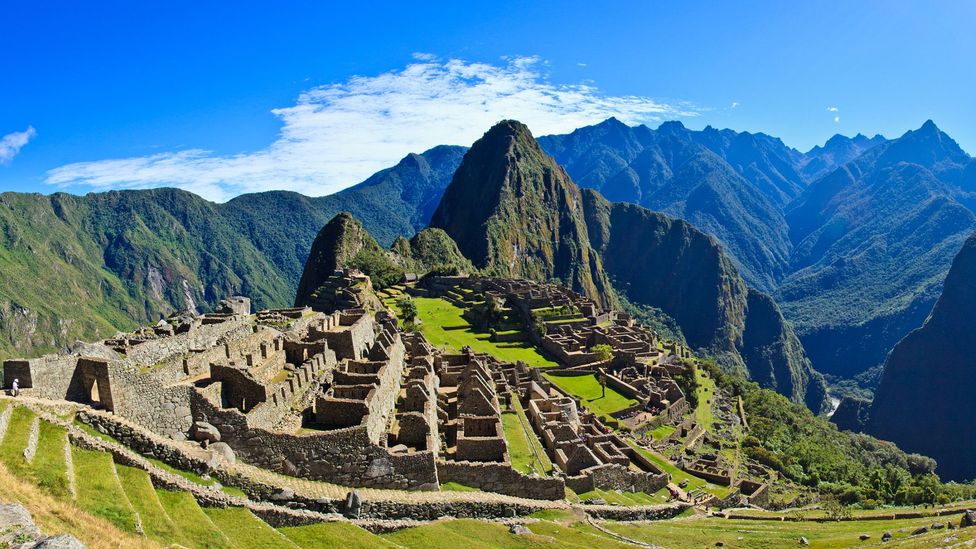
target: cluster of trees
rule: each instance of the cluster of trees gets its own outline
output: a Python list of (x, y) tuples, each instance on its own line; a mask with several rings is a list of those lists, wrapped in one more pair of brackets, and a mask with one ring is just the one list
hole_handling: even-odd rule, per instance
[(840, 431), (827, 419), (815, 415), (806, 407), (792, 403), (786, 397), (748, 381), (740, 374), (727, 372), (710, 363), (703, 362), (702, 366), (713, 376), (719, 386), (733, 395), (742, 397), (750, 428), (742, 443), (745, 455), (793, 481), (835, 498), (845, 505), (857, 504), (865, 508), (886, 504), (909, 505), (933, 504), (971, 498), (976, 494), (976, 484), (943, 484), (935, 473), (936, 461), (922, 455), (906, 453), (893, 444), (864, 434)]

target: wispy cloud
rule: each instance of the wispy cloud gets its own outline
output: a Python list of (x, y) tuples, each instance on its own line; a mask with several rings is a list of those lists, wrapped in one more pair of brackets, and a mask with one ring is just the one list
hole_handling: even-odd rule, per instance
[(8, 164), (14, 157), (18, 155), (20, 151), (36, 134), (36, 130), (30, 125), (25, 131), (9, 133), (0, 138), (0, 164)]
[(730, 108), (733, 109), (735, 109), (739, 107), (740, 105), (741, 104), (737, 101), (733, 101), (731, 104)]
[(516, 118), (527, 124), (536, 135), (564, 132), (614, 116), (630, 124), (697, 115), (696, 107), (683, 103), (664, 103), (645, 96), (608, 96), (589, 84), (554, 84), (538, 69), (546, 63), (534, 57), (509, 58), (499, 64), (477, 63), (456, 59), (442, 60), (426, 53), (416, 53), (413, 62), (402, 69), (371, 76), (357, 76), (341, 83), (312, 88), (300, 94), (295, 105), (271, 111), (283, 122), (277, 138), (263, 150), (228, 156), (198, 149), (174, 151), (145, 156), (74, 163), (48, 171), (46, 182), (61, 187), (83, 186), (97, 190), (178, 186), (219, 202), (244, 192), (285, 189), (312, 195), (328, 194), (360, 181), (411, 152), (420, 152), (438, 144), (470, 144), (499, 119)]
[(833, 113), (839, 112), (839, 108), (834, 106), (830, 106), (826, 108), (828, 112), (835, 112)]

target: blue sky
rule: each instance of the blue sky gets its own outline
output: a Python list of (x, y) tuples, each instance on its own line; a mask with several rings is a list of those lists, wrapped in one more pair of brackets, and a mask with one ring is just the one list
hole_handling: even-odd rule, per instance
[(333, 3), (290, 3), (277, 8), (246, 2), (7, 2), (0, 25), (0, 190), (43, 192), (177, 185), (221, 201), (241, 192), (283, 187), (320, 196), (357, 182), (409, 152), (419, 152), (437, 143), (469, 144), (497, 118), (520, 117), (538, 134), (564, 131), (614, 114), (631, 123), (680, 119), (690, 127), (713, 126), (770, 133), (803, 151), (837, 133), (897, 136), (931, 118), (969, 152), (976, 152), (976, 2), (555, 2)]

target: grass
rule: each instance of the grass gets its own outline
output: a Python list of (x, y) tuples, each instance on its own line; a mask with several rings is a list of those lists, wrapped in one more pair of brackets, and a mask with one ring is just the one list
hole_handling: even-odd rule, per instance
[(657, 427), (650, 431), (650, 435), (656, 440), (660, 440), (665, 438), (671, 435), (676, 429), (674, 426), (665, 424)]
[(665, 472), (669, 474), (673, 483), (678, 484), (687, 481), (686, 486), (682, 489), (689, 491), (697, 489), (701, 489), (720, 498), (726, 497), (729, 493), (729, 488), (724, 486), (712, 484), (705, 480), (690, 474), (678, 468), (662, 456), (653, 451), (640, 446), (628, 438), (627, 443), (635, 450), (651, 461)]
[(199, 506), (193, 496), (186, 492), (176, 492), (156, 489), (157, 496), (166, 513), (184, 536), (192, 541), (194, 547), (205, 548), (228, 548), (233, 547), (230, 541), (213, 523)]
[(588, 492), (579, 493), (578, 496), (582, 501), (595, 498), (602, 498), (609, 504), (615, 504), (623, 506), (658, 505), (667, 501), (658, 497), (657, 499), (652, 495), (641, 492), (623, 492), (609, 491), (596, 489)]
[(145, 534), (151, 538), (164, 543), (177, 543), (188, 546), (192, 545), (192, 540), (184, 538), (181, 532), (167, 515), (160, 502), (148, 473), (140, 469), (116, 464), (116, 469), (123, 488), (135, 511), (139, 514)]
[(231, 507), (229, 508), (205, 508), (204, 511), (211, 520), (230, 540), (236, 547), (251, 547), (289, 549), (296, 549), (297, 545), (253, 514), (250, 510), (239, 507)]
[(296, 527), (284, 527), (277, 529), (290, 540), (305, 549), (331, 549), (339, 547), (346, 549), (385, 549), (399, 547), (394, 544), (355, 525), (345, 522), (328, 522)]
[(161, 547), (157, 542), (140, 537), (129, 531), (121, 530), (114, 524), (102, 517), (94, 515), (80, 508), (72, 502), (70, 498), (54, 496), (23, 477), (14, 474), (0, 463), (0, 494), (5, 503), (15, 502), (24, 506), (31, 514), (36, 524), (45, 534), (67, 533), (76, 537), (90, 549), (106, 549), (122, 547), (131, 548)]
[(696, 414), (698, 423), (706, 429), (712, 429), (712, 426), (715, 422), (714, 412), (710, 402), (714, 396), (715, 390), (715, 381), (700, 368), (696, 366), (694, 369), (696, 379), (698, 386), (698, 402), (696, 408)]
[[(811, 548), (833, 548), (877, 545), (883, 532), (891, 532), (894, 538), (886, 547), (900, 540), (907, 540), (910, 531), (920, 526), (931, 526), (933, 519), (924, 519), (885, 521), (852, 521), (817, 523), (811, 522), (798, 522), (735, 520), (716, 518), (693, 518), (681, 520), (660, 521), (638, 525), (619, 523), (607, 523), (603, 525), (610, 530), (636, 540), (663, 545), (673, 549), (697, 548), (714, 546), (719, 542), (730, 548), (762, 548), (799, 546), (798, 539), (802, 536), (808, 538)], [(916, 547), (925, 542), (926, 538), (942, 540), (950, 533), (943, 530), (932, 535), (911, 538), (909, 546)], [(862, 533), (872, 537), (863, 543), (858, 539)]]
[[(540, 475), (546, 475), (551, 468), (551, 461), (548, 468), (537, 458), (521, 420), (516, 412), (506, 412), (501, 415), (502, 423), (512, 466), (516, 470), (526, 474), (536, 473)], [(535, 437), (534, 433), (530, 436)]]
[(70, 492), (64, 453), (65, 447), (68, 442), (66, 429), (42, 420), (39, 424), (39, 437), (37, 451), (31, 466), (33, 479), (40, 487), (56, 497), (70, 497)]
[(541, 465), (542, 472), (539, 474), (549, 474), (554, 468), (554, 467), (542, 443), (534, 431), (530, 422), (517, 396), (513, 394), (512, 402), (514, 409), (520, 420), (529, 442), (535, 449), (534, 457), (537, 455), (542, 462)]
[(135, 531), (135, 514), (116, 476), (114, 463), (111, 454), (72, 447), (72, 452), (78, 495), (78, 502), (80, 506), (91, 513), (105, 518), (122, 530)]
[(28, 471), (28, 464), (24, 458), (23, 453), (28, 443), (29, 434), (36, 414), (27, 408), (17, 405), (13, 410), (0, 447), (0, 461), (14, 473), (20, 475), (26, 475)]
[(632, 548), (605, 535), (587, 524), (579, 523), (570, 526), (549, 522), (536, 522), (527, 525), (533, 534), (519, 535), (511, 534), (506, 525), (468, 519), (440, 521), (383, 535), (381, 537), (398, 545), (409, 548), (454, 549), (460, 547), (467, 549), (509, 548), (564, 547), (579, 549), (591, 549), (595, 547), (615, 549)]
[(420, 330), (432, 345), (453, 352), (458, 352), (465, 346), (470, 346), (474, 351), (487, 353), (502, 361), (509, 362), (523, 361), (532, 367), (552, 367), (558, 364), (541, 355), (531, 343), (520, 342), (497, 343), (489, 341), (490, 334), (486, 332), (475, 332), (468, 321), (462, 317), (463, 309), (445, 300), (438, 298), (415, 297), (413, 300), (417, 307)]
[(613, 413), (637, 404), (636, 400), (629, 399), (610, 387), (606, 387), (605, 397), (603, 395), (602, 388), (595, 375), (571, 376), (562, 376), (554, 374), (544, 374), (548, 380), (568, 393), (579, 398), (587, 408), (602, 418), (608, 418)]
[(476, 488), (467, 486), (456, 482), (451, 481), (451, 482), (440, 483), (440, 489), (443, 491), (466, 492), (479, 492), (482, 491)]

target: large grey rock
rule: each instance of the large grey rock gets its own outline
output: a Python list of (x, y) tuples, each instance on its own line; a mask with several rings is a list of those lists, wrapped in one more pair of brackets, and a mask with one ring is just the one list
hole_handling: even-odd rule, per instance
[(232, 296), (220, 301), (214, 312), (225, 314), (230, 314), (249, 315), (251, 312), (251, 301), (249, 298), (241, 296)]
[(969, 527), (976, 525), (976, 511), (970, 510), (966, 510), (960, 522), (960, 526), (964, 528)]
[(198, 421), (193, 423), (192, 433), (194, 440), (201, 441), (206, 441), (210, 443), (220, 442), (221, 436), (219, 430), (210, 423), (202, 421)]
[(277, 501), (285, 501), (293, 499), (295, 495), (293, 490), (286, 488), (282, 488), (277, 491), (268, 497), (270, 500)]
[(15, 540), (26, 538), (33, 539), (40, 536), (40, 531), (33, 521), (32, 517), (25, 507), (15, 504), (0, 504), (0, 547), (4, 547), (13, 544)]
[(69, 534), (61, 534), (59, 535), (46, 537), (36, 541), (36, 542), (20, 546), (20, 549), (85, 549), (85, 545)]
[(229, 463), (236, 463), (236, 455), (231, 447), (226, 442), (216, 442), (209, 446), (210, 450), (216, 455), (218, 455)]
[(524, 525), (520, 524), (512, 524), (509, 529), (510, 533), (517, 535), (525, 535), (532, 534), (530, 529)]

